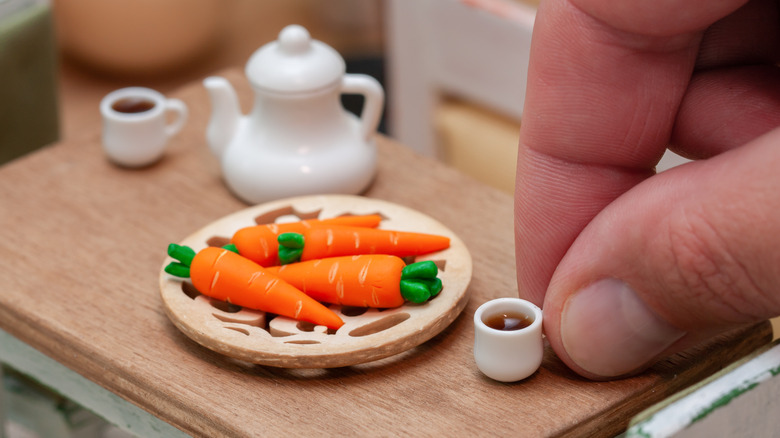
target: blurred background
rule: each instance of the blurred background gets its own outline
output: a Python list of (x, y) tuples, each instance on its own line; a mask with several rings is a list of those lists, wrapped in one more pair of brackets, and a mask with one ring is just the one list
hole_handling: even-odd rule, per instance
[[(79, 102), (85, 93), (102, 86), (103, 91), (126, 85), (148, 86), (165, 93), (222, 69), (231, 67), (242, 68), (252, 53), (261, 46), (276, 39), (280, 30), (286, 25), (296, 23), (308, 28), (313, 37), (331, 45), (352, 62), (349, 67), (365, 69), (364, 64), (381, 60), (383, 39), (380, 13), (381, 3), (376, 1), (342, 0), (324, 3), (311, 0), (267, 1), (245, 0), (141, 0), (127, 1), (79, 0), (56, 0), (52, 3), (58, 48), (61, 56), (61, 95), (65, 108), (63, 116), (63, 135), (67, 137), (77, 128), (89, 123), (90, 110), (80, 111)], [(370, 65), (377, 75), (382, 75), (382, 66)]]
[[(368, 73), (385, 86), (387, 102), (380, 130), (425, 155), (435, 157), (500, 190), (512, 191), (519, 119), (522, 109), (526, 62), (536, 0), (432, 0), (416, 2), (392, 0), (333, 0), (326, 2), (311, 0), (133, 0), (0, 0), (0, 9), (4, 3), (28, 3), (44, 10), (36, 15), (39, 45), (48, 42), (50, 46), (31, 53), (48, 54), (46, 65), (35, 67), (53, 73), (51, 91), (41, 97), (32, 117), (36, 130), (10, 122), (24, 135), (47, 132), (47, 136), (20, 141), (0, 136), (0, 143), (7, 156), (0, 155), (0, 163), (24, 153), (31, 145), (10, 151), (10, 143), (48, 144), (53, 139), (69, 139), (96, 130), (100, 122), (97, 103), (108, 91), (125, 86), (147, 86), (165, 93), (225, 68), (242, 68), (251, 54), (262, 45), (275, 40), (281, 28), (291, 23), (305, 26), (313, 37), (333, 46), (346, 60), (348, 73)], [(14, 98), (29, 101), (30, 88), (40, 89), (46, 80), (29, 75), (30, 65), (25, 65), (26, 90)], [(57, 108), (56, 120), (42, 130), (41, 108)], [(363, 98), (345, 95), (343, 101), (348, 110), (359, 111)], [(17, 112), (8, 105), (0, 105), (0, 121)], [(0, 69), (0, 83), (11, 89), (20, 90), (4, 78), (11, 69)], [(30, 41), (21, 41), (16, 46), (30, 48)], [(57, 106), (50, 103), (53, 94)]]

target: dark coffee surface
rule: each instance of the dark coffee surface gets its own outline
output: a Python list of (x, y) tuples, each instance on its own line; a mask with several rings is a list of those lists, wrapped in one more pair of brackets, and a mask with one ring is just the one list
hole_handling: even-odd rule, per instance
[(509, 331), (519, 330), (529, 326), (534, 322), (534, 317), (520, 313), (507, 312), (505, 313), (498, 313), (484, 318), (484, 322), (487, 326), (496, 330)]
[(125, 113), (139, 113), (148, 111), (155, 107), (155, 103), (152, 101), (147, 99), (136, 97), (126, 97), (113, 102), (112, 109), (118, 112)]

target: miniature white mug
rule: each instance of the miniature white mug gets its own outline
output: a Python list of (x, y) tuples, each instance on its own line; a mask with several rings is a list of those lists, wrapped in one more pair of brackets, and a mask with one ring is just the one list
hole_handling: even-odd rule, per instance
[[(101, 101), (100, 108), (103, 120), (103, 129), (102, 140), (104, 150), (110, 160), (117, 164), (128, 167), (137, 167), (149, 165), (160, 159), (170, 138), (181, 130), (187, 118), (188, 113), (187, 106), (180, 100), (167, 98), (155, 90), (141, 87), (129, 87), (116, 90), (105, 96)], [(168, 111), (176, 114), (174, 121), (168, 124), (167, 119)]]
[(487, 302), (481, 305), (474, 314), (475, 335), (474, 356), (477, 365), (481, 372), (492, 379), (504, 382), (512, 382), (524, 379), (533, 374), (541, 365), (543, 354), (542, 323), (542, 312), (540, 308), (528, 301), (517, 298), (499, 298)]

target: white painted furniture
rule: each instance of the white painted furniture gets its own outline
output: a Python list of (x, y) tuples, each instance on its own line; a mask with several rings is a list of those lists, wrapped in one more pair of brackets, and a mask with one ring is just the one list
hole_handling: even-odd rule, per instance
[[(127, 402), (120, 397), (36, 350), (0, 328), (0, 364), (5, 364), (21, 372), (59, 394), (65, 394), (68, 398), (102, 417), (122, 430), (140, 437), (157, 437), (176, 438), (189, 436), (176, 428), (132, 404)], [(4, 397), (2, 385), (0, 383), (0, 438), (4, 438), (2, 427), (5, 423), (4, 407), (1, 402)], [(64, 427), (57, 430), (61, 435), (54, 436), (52, 431), (41, 432), (52, 438), (71, 438), (70, 433)], [(48, 412), (39, 412), (40, 418), (45, 415), (54, 415)], [(54, 421), (46, 418), (47, 423)]]
[[(533, 0), (387, 0), (385, 13), (387, 70), (388, 82), (388, 123), (391, 135), (421, 154), (441, 159), (462, 171), (498, 188), (510, 191), (514, 178), (514, 160), (516, 156), (516, 139), (505, 135), (507, 120), (515, 120), (518, 130), (523, 110), (532, 32), (536, 11)], [(453, 122), (462, 123), (463, 117), (451, 115), (464, 113), (463, 105), (442, 105), (450, 96), (474, 105), (478, 114), (469, 126), (453, 127)], [(668, 151), (658, 166), (659, 172), (688, 161)], [(495, 132), (485, 132), (485, 119), (491, 117), (491, 113), (499, 116), (495, 126), (487, 126)], [(477, 129), (484, 131), (469, 135), (462, 131)], [(496, 168), (484, 169), (491, 163), (498, 163)], [(474, 142), (475, 137), (485, 139), (482, 143)], [(502, 144), (483, 144), (492, 140)], [(477, 152), (467, 149), (479, 147)]]
[(432, 120), (438, 104), (448, 96), (458, 97), (478, 104), (516, 120), (520, 120), (524, 101), (526, 76), (535, 8), (524, 3), (507, 0), (462, 1), (458, 0), (388, 0), (386, 12), (389, 116), (391, 135), (418, 152), (428, 156), (439, 157)]
[(780, 392), (780, 342), (776, 340), (773, 346), (731, 366), (700, 384), (669, 399), (639, 415), (625, 434), (627, 438), (664, 438), (668, 437), (685, 438), (724, 436), (722, 437), (775, 437), (780, 435)]

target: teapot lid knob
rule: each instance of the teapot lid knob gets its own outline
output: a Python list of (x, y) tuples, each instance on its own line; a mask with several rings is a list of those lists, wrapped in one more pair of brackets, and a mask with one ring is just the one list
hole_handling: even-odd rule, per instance
[(345, 73), (345, 62), (338, 52), (331, 47), (312, 38), (307, 30), (299, 25), (287, 25), (279, 34), (278, 39), (259, 48), (250, 58), (246, 67), (246, 74), (250, 82), (257, 89), (279, 93), (295, 93), (315, 91), (337, 84)]
[(280, 48), (288, 54), (300, 54), (310, 49), (311, 45), (311, 38), (309, 32), (303, 27), (299, 25), (289, 25), (280, 32), (278, 39)]

